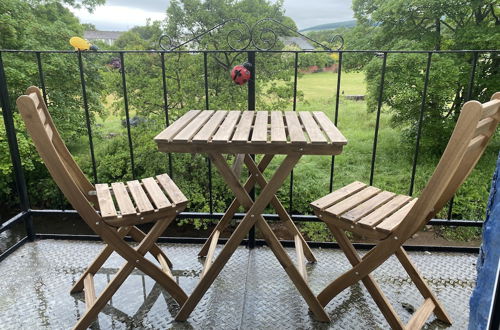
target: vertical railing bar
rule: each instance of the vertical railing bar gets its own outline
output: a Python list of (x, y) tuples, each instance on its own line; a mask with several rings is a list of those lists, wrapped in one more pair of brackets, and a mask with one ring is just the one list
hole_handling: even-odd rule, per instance
[[(41, 58), (41, 52), (37, 51), (38, 52), (35, 52), (39, 77), (39, 81), (40, 87), (42, 90), (42, 94), (45, 104), (48, 106), (46, 89), (44, 76), (42, 63)], [(63, 198), (63, 194), (58, 186), (56, 186), (58, 193), (59, 206), (61, 210), (65, 209)]]
[[(296, 111), (297, 88), (298, 82), (298, 59), (299, 53), (297, 52), (295, 53), (294, 62), (294, 77), (293, 98), (293, 111)], [(292, 214), (293, 210), (293, 195), (294, 177), (294, 173), (293, 168), (290, 175), (289, 197), (289, 213)]]
[[(165, 54), (163, 51), (160, 55), (162, 68), (162, 76), (163, 96), (164, 102), (165, 122), (167, 128), (169, 125), (169, 110), (168, 95), (167, 84), (166, 75), (165, 58)], [(173, 175), (172, 156), (170, 152), (167, 155), (168, 159), (169, 169), (169, 175), (173, 180)]]
[[(30, 203), (28, 195), (28, 191), (21, 160), (12, 111), (10, 104), (7, 82), (5, 74), (2, 56), (2, 52), (0, 52), (0, 104), (2, 108), (2, 112), (8, 145), (12, 162), (16, 187), (18, 193), (21, 211), (25, 212), (29, 212), (30, 207)], [(30, 214), (24, 221), (26, 232), (29, 240), (33, 241), (35, 237), (35, 230), (33, 224), (32, 216)]]
[(43, 94), (43, 98), (46, 105), (47, 103), (47, 94), (46, 92), (45, 81), (43, 72), (43, 68), (41, 58), (41, 54), (39, 51), (34, 54), (36, 54), (37, 64), (38, 69), (40, 86), (42, 90)]
[[(251, 65), (249, 70), (251, 74), (251, 77), (248, 82), (248, 89), (247, 110), (255, 110), (255, 81), (256, 77), (255, 72), (255, 67), (256, 63), (255, 58), (255, 51), (247, 51), (247, 60)], [(252, 250), (255, 246), (255, 226), (253, 226), (249, 232), (248, 237), (248, 248)], [(251, 189), (250, 196), (255, 201), (255, 189)], [(255, 155), (251, 155), (252, 158), (255, 159)]]
[[(203, 52), (204, 58), (204, 76), (205, 98), (205, 109), (209, 111), (209, 101), (208, 78), (208, 65), (207, 52)], [(213, 197), (212, 174), (212, 166), (210, 158), (207, 157), (208, 173), (209, 196), (209, 206), (210, 214), (213, 214)]]
[(83, 61), (82, 56), (82, 52), (78, 50), (77, 54), (78, 56), (79, 70), (81, 82), (83, 103), (85, 115), (87, 131), (89, 140), (90, 153), (91, 157), (93, 174), (94, 183), (98, 183), (94, 149), (90, 119), (89, 109), (86, 88), (86, 83), (84, 73)]
[(128, 140), (130, 156), (131, 160), (132, 178), (135, 179), (136, 177), (134, 161), (134, 157), (132, 139), (131, 135), (130, 120), (129, 112), (128, 97), (127, 91), (125, 71), (124, 52), (120, 52), (121, 75), (122, 79), (122, 85), (124, 102), (124, 106), (126, 118), (126, 124)]
[(379, 92), (377, 110), (376, 121), (373, 144), (371, 164), (370, 173), (370, 185), (373, 185), (374, 173), (375, 164), (379, 130), (380, 118), (382, 103), (385, 79), (385, 75), (387, 58), (387, 52), (383, 52), (383, 60), (381, 72), (380, 88)]
[[(342, 64), (343, 52), (341, 51), (338, 52), (339, 56), (339, 63), (337, 69), (337, 80), (336, 97), (335, 106), (334, 119), (334, 123), (338, 128), (338, 124), (339, 102), (340, 96), (341, 74)], [(331, 159), (330, 178), (330, 182), (329, 191), (332, 192), (333, 190), (333, 180), (334, 174), (335, 160), (335, 156), (332, 156)]]
[[(475, 74), (478, 57), (478, 52), (473, 52), (473, 57), (471, 65), (471, 69), (465, 98), (464, 97), (464, 102), (471, 100), (472, 96), (472, 92)], [(454, 201), (455, 194), (450, 200), (448, 207), (447, 218), (449, 220), (451, 220), (452, 216), (452, 212)]]
[(423, 115), (425, 107), (426, 98), (429, 78), (430, 69), (432, 56), (433, 52), (428, 52), (428, 55), (426, 69), (424, 84), (422, 95), (422, 99), (420, 109), (418, 125), (417, 130), (417, 134), (415, 148), (415, 152), (413, 162), (411, 180), (410, 184), (409, 195), (412, 196), (414, 191), (414, 184), (416, 172), (416, 168), (418, 159), (420, 141), (421, 133), (422, 129)]

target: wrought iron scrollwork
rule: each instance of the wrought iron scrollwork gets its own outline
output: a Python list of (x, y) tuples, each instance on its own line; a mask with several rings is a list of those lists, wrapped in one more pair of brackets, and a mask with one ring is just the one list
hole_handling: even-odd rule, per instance
[[(293, 33), (321, 47), (326, 50), (335, 51), (341, 50), (344, 45), (344, 40), (341, 35), (334, 35), (330, 42), (336, 47), (334, 49), (299, 32), (273, 18), (264, 18), (257, 21), (251, 26), (241, 19), (233, 18), (224, 21), (218, 24), (206, 31), (188, 40), (183, 42), (178, 45), (174, 45), (171, 37), (165, 34), (160, 37), (159, 42), (160, 48), (166, 51), (172, 51), (201, 38), (209, 33), (230, 23), (240, 23), (242, 27), (231, 29), (226, 36), (226, 41), (231, 50), (240, 51), (247, 50), (250, 45), (261, 51), (271, 50), (276, 44), (278, 40), (278, 33), (273, 29), (265, 24), (272, 23), (285, 30)], [(232, 43), (236, 41), (241, 44), (241, 48)]]

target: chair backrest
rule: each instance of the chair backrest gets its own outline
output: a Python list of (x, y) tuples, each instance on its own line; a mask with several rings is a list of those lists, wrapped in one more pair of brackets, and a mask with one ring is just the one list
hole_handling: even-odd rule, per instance
[(473, 169), (483, 153), (489, 141), (494, 134), (500, 119), (500, 91), (492, 96), (491, 101), (482, 104), (477, 101), (470, 101), (464, 104), (454, 130), (446, 148), (433, 174), (418, 200), (397, 229), (396, 235), (401, 235), (408, 238), (423, 227), (452, 197)]
[(83, 216), (82, 211), (87, 210), (86, 215), (90, 210), (89, 205), (95, 213), (97, 205), (96, 197), (88, 193), (95, 190), (94, 186), (90, 183), (71, 155), (56, 128), (42, 96), (41, 91), (36, 87), (32, 86), (27, 89), (26, 94), (19, 97), (16, 102), (27, 129), (35, 145), (38, 152), (56, 183), (73, 206)]

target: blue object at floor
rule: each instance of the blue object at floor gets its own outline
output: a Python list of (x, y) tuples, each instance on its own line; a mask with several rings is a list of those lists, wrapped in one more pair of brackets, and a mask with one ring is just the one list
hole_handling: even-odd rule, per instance
[(469, 330), (481, 330), (486, 329), (491, 306), (494, 295), (494, 288), (500, 256), (500, 152), (499, 154), (496, 169), (493, 177), (485, 222), (483, 226), (483, 239), (476, 267), (478, 272), (476, 286), (470, 299), (470, 307)]

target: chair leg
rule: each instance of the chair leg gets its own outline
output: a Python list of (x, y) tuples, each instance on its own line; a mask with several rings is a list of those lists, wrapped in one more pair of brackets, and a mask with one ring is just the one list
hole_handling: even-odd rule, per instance
[(398, 259), (410, 277), (412, 281), (416, 286), (424, 298), (431, 299), (434, 304), (434, 313), (438, 319), (448, 324), (452, 324), (452, 321), (437, 298), (428, 286), (423, 278), (410, 259), (403, 247), (399, 247), (401, 248), (395, 253)]
[[(367, 275), (362, 281), (392, 329), (404, 329), (404, 324), (399, 317), (377, 283), (371, 275)], [(354, 247), (345, 234), (345, 232), (331, 224), (327, 223), (327, 225), (352, 266), (359, 264), (362, 260), (356, 251)]]
[(388, 238), (380, 242), (369, 252), (369, 257), (364, 258), (351, 269), (347, 271), (329, 284), (317, 296), (322, 305), (325, 306), (337, 295), (352, 285), (362, 280), (387, 260), (397, 249), (399, 245), (394, 245), (393, 241), (389, 238)]
[[(163, 272), (161, 277), (156, 276), (157, 272), (152, 272), (150, 266), (155, 267), (159, 270), (157, 266), (149, 262), (144, 256), (148, 252), (150, 252), (152, 247), (157, 239), (168, 226), (175, 216), (170, 218), (156, 222), (154, 226), (139, 244), (137, 248), (133, 249), (122, 240), (115, 245), (109, 240), (108, 245), (123, 256), (127, 261), (109, 283), (92, 305), (89, 307), (84, 315), (75, 326), (75, 329), (86, 329), (95, 319), (100, 312), (133, 270), (136, 267), (150, 276), (155, 280), (181, 304), (187, 299), (186, 295), (173, 279)], [(125, 244), (129, 250), (133, 250), (139, 254), (132, 258), (127, 254), (123, 253), (124, 247), (120, 244)], [(105, 234), (102, 236), (105, 241), (110, 238)]]
[[(165, 259), (167, 263), (170, 268), (173, 266), (172, 263), (166, 255), (156, 243), (154, 243), (151, 248), (150, 251), (153, 256), (158, 260), (158, 255), (161, 255)], [(136, 226), (132, 226), (130, 232), (131, 237), (137, 242), (139, 243), (143, 240), (146, 235), (146, 233), (145, 233), (137, 227)]]
[[(102, 266), (110, 256), (114, 250), (109, 244), (107, 244), (87, 269), (75, 283), (70, 291), (71, 294), (75, 293), (80, 292), (84, 289), (84, 280), (88, 274), (95, 274)], [(130, 232), (131, 227), (120, 227), (117, 231), (120, 238), (124, 237)]]

